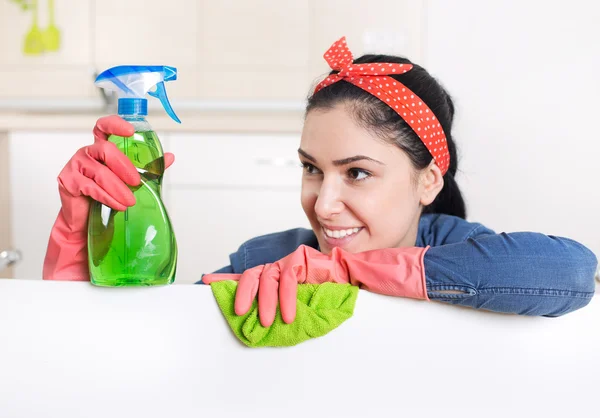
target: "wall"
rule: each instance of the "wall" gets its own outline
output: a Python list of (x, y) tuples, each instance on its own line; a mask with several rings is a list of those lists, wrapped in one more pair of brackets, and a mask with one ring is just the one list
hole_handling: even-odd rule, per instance
[(423, 61), (429, 70), (440, 79), (453, 96), (456, 104), (456, 124), (454, 135), (460, 148), (461, 162), (459, 181), (465, 192), (472, 219), (485, 223), (497, 231), (530, 230), (576, 238), (600, 255), (600, 178), (598, 174), (599, 136), (594, 124), (599, 112), (600, 82), (597, 74), (600, 67), (598, 43), (600, 36), (600, 5), (589, 1), (524, 1), (512, 0), (492, 1), (460, 0), (454, 1), (428, 0)]

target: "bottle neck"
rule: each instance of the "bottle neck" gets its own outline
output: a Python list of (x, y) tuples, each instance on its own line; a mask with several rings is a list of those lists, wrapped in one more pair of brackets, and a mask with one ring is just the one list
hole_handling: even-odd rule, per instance
[(147, 99), (143, 98), (120, 98), (118, 101), (118, 114), (125, 118), (137, 118), (144, 121), (146, 115), (148, 114), (147, 109)]
[(125, 120), (131, 123), (134, 127), (136, 132), (141, 132), (152, 131), (152, 128), (146, 119), (147, 111), (147, 99), (139, 98), (125, 98), (119, 100), (118, 114)]
[(119, 111), (119, 116), (125, 120), (129, 122), (147, 122), (145, 116), (141, 115), (124, 114), (120, 112)]

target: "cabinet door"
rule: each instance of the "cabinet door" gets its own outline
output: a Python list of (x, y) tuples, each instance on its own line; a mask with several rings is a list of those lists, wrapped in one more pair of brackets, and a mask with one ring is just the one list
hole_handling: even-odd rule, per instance
[(22, 252), (23, 258), (14, 268), (14, 278), (39, 279), (42, 275), (42, 268), (50, 231), (60, 208), (57, 177), (62, 168), (79, 147), (92, 143), (91, 130), (84, 132), (41, 133), (37, 132), (12, 132), (9, 137), (9, 149), (10, 185), (13, 245)]
[[(177, 282), (196, 282), (202, 273), (213, 271), (229, 263), (228, 256), (244, 241), (255, 236), (296, 227), (309, 227), (300, 205), (300, 166), (291, 160), (299, 138), (292, 136), (243, 136), (176, 134), (159, 133), (164, 149), (176, 153), (176, 164), (166, 172), (163, 196), (175, 229), (180, 253)], [(9, 138), (10, 187), (12, 222), (11, 228), (14, 246), (23, 252), (23, 260), (14, 268), (14, 278), (40, 278), (49, 234), (60, 207), (56, 178), (65, 164), (77, 149), (92, 142), (91, 135), (87, 132), (13, 132)]]
[(263, 187), (268, 188), (299, 187), (301, 183), (301, 166), (297, 151), (300, 141), (300, 134), (208, 134), (194, 134), (172, 133), (169, 138), (168, 147), (164, 148), (174, 153), (176, 157), (175, 163), (165, 177), (166, 184), (173, 188), (216, 187), (228, 186), (233, 187)]
[(171, 190), (168, 208), (178, 243), (179, 255), (176, 279), (176, 283), (192, 283), (199, 280), (202, 274), (211, 272), (230, 264), (229, 254), (235, 252), (242, 243), (251, 238), (270, 233), (298, 227), (311, 228), (301, 207), (299, 189), (293, 188), (274, 190), (263, 188), (227, 187), (217, 188), (195, 188)]
[(198, 30), (198, 65), (199, 97), (230, 99), (304, 99), (308, 91), (309, 80), (312, 75), (308, 73), (309, 49), (311, 34), (310, 25), (311, 13), (309, 1), (287, 1), (265, 0), (243, 1), (239, 0), (201, 1)]
[[(0, 253), (4, 250), (9, 250), (13, 245), (12, 239), (11, 222), (12, 217), (10, 207), (9, 179), (8, 138), (8, 134), (0, 132)], [(0, 265), (0, 278), (12, 277), (12, 268), (3, 268)]]
[[(168, 8), (158, 4), (151, 8), (146, 0), (105, 0), (95, 2), (94, 63), (100, 69), (119, 64), (133, 62), (139, 64), (168, 65), (177, 67), (179, 71), (178, 81), (169, 85), (169, 94), (171, 98), (235, 99), (303, 99), (308, 89), (309, 7), (308, 2), (282, 2), (271, 0), (257, 0), (250, 2), (239, 0), (206, 1), (188, 0), (171, 0)], [(137, 39), (144, 40), (133, 45), (121, 39), (124, 28), (133, 30)]]
[(198, 281), (201, 274), (210, 272), (229, 264), (229, 254), (237, 250), (240, 244), (249, 239), (261, 235), (298, 227), (309, 227), (300, 203), (301, 169), (297, 155), (300, 134), (279, 135), (203, 134), (186, 134), (172, 133), (169, 137), (168, 147), (176, 156), (176, 162), (165, 177), (165, 192), (168, 210), (174, 226), (180, 253), (176, 282), (186, 282)]
[[(10, 209), (12, 218), (11, 227), (13, 247), (22, 251), (23, 259), (14, 268), (14, 278), (40, 279), (42, 275), (42, 269), (50, 232), (60, 207), (57, 178), (63, 167), (79, 148), (93, 143), (91, 130), (76, 132), (30, 132), (22, 131), (9, 133), (9, 141)], [(161, 141), (168, 144), (168, 135), (158, 132)]]
[[(146, 0), (103, 0), (94, 2), (95, 29), (92, 34), (94, 49), (94, 65), (101, 71), (112, 66), (125, 64), (148, 65), (166, 65), (178, 68), (178, 77), (176, 82), (169, 83), (168, 88), (169, 97), (179, 99), (197, 97), (197, 79), (196, 70), (198, 47), (198, 15), (201, 2), (194, 0), (169, 0), (168, 5), (161, 2), (150, 2)], [(136, 41), (128, 42), (125, 37), (131, 34)]]

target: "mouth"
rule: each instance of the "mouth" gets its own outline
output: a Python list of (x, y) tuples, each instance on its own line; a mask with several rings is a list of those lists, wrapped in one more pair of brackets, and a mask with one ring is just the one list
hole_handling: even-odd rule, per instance
[(333, 247), (343, 247), (347, 245), (362, 231), (363, 227), (355, 227), (341, 228), (331, 229), (321, 225), (323, 236), (327, 244)]

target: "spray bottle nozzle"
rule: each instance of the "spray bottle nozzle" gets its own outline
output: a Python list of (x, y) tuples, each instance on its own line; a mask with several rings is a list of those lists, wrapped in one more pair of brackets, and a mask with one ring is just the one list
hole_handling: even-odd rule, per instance
[[(169, 116), (178, 123), (182, 123), (176, 115), (168, 99), (164, 82), (173, 81), (177, 79), (177, 68), (166, 66), (118, 66), (106, 70), (97, 77), (95, 83), (97, 86), (111, 91), (115, 91), (119, 97), (119, 114), (122, 114), (121, 110), (129, 112), (135, 109), (136, 114), (147, 115), (147, 108), (145, 95), (147, 94), (160, 100), (163, 107)], [(155, 86), (157, 88), (153, 91), (149, 91)]]
[(173, 81), (177, 80), (177, 69), (173, 67), (165, 66), (163, 67), (165, 72), (164, 81)]

